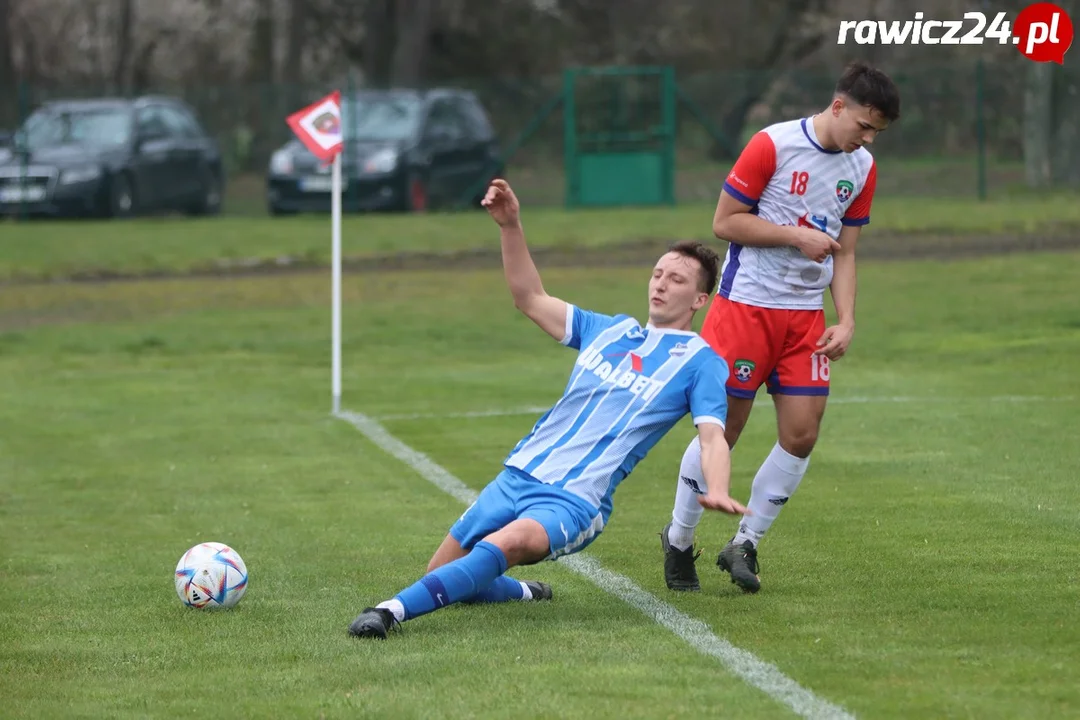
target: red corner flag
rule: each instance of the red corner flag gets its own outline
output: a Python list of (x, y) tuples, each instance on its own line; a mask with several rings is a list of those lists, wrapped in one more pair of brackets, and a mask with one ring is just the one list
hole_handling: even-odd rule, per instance
[(286, 122), (311, 153), (324, 162), (330, 162), (343, 148), (341, 125), (340, 92), (334, 91), (323, 99), (288, 116)]

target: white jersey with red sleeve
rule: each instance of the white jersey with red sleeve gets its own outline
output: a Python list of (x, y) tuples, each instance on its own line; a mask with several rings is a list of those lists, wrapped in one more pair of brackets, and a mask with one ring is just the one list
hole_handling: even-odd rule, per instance
[[(850, 153), (825, 149), (818, 143), (811, 118), (773, 124), (756, 133), (744, 149), (724, 183), (724, 190), (742, 203), (753, 206), (752, 213), (774, 224), (817, 228), (837, 240), (843, 225), (867, 225), (876, 183), (876, 166), (872, 155), (863, 147)], [(761, 307), (788, 309), (822, 309), (824, 291), (832, 281), (833, 265), (831, 255), (822, 263), (815, 263), (793, 247), (760, 247), (742, 246), (732, 242), (729, 246), (721, 273), (718, 293), (729, 300)]]

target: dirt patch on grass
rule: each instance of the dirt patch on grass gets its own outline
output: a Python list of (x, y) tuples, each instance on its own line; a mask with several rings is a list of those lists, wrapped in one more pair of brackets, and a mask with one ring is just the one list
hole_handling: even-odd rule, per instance
[[(1008, 233), (989, 235), (960, 235), (941, 233), (873, 233), (861, 241), (858, 252), (860, 260), (879, 260), (955, 259), (1031, 251), (1064, 251), (1080, 249), (1080, 228), (1062, 227), (1036, 234)], [(238, 277), (288, 274), (329, 270), (328, 264), (300, 257), (277, 257), (216, 261), (210, 265), (183, 271), (120, 272), (108, 269), (80, 271), (63, 277), (48, 279), (25, 278), (0, 282), (0, 286), (65, 282), (104, 282), (207, 277)], [(343, 273), (376, 273), (423, 270), (467, 270), (500, 268), (501, 258), (498, 247), (486, 247), (471, 250), (444, 252), (407, 252), (343, 259)], [(671, 239), (650, 238), (634, 240), (608, 246), (587, 248), (562, 246), (532, 248), (532, 254), (539, 267), (613, 267), (651, 264), (672, 243)], [(722, 251), (723, 243), (715, 242), (717, 249)]]
[[(27, 280), (5, 283), (9, 288), (5, 302), (0, 304), (0, 355), (5, 351), (4, 343), (18, 340), (2, 334), (50, 324), (129, 320), (144, 316), (211, 307), (220, 301), (228, 306), (250, 303), (262, 307), (262, 300), (243, 298), (242, 284), (216, 282), (234, 278), (281, 278), (274, 283), (282, 297), (302, 298), (304, 282), (329, 274), (325, 264), (277, 259), (264, 261), (256, 260), (189, 271), (122, 274), (113, 272), (85, 273), (72, 277), (47, 280)], [(1040, 235), (961, 236), (945, 234), (901, 234), (873, 233), (860, 243), (859, 255), (862, 262), (931, 259), (947, 260), (1014, 253), (1080, 250), (1080, 231)], [(409, 271), (460, 271), (501, 268), (501, 258), (497, 247), (447, 253), (408, 253), (349, 259), (344, 263), (345, 274), (387, 274)], [(649, 267), (672, 241), (659, 238), (633, 241), (602, 248), (546, 247), (532, 250), (539, 268)], [(157, 292), (166, 281), (184, 282), (190, 280), (206, 286), (196, 290), (188, 289), (179, 295)], [(103, 297), (99, 291), (106, 285), (113, 285)], [(139, 285), (143, 281), (161, 281), (153, 285)]]
[[(1080, 249), (1080, 229), (1067, 233), (1040, 235), (961, 236), (938, 234), (886, 234), (876, 235), (861, 242), (857, 251), (861, 260), (882, 260), (954, 259), (1033, 251), (1064, 251)], [(629, 242), (602, 248), (538, 248), (531, 251), (538, 265), (556, 267), (599, 267), (650, 264), (671, 244), (672, 240), (651, 239)], [(443, 254), (433, 253), (414, 253), (351, 260), (342, 264), (344, 269), (356, 272), (371, 272), (434, 269), (473, 269), (502, 267), (499, 248), (486, 248), (479, 250)], [(718, 250), (723, 249), (722, 243), (717, 243)]]

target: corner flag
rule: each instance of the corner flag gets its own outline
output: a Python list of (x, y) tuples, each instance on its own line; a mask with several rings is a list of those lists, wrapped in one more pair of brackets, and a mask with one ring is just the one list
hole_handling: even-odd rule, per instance
[(334, 91), (319, 101), (287, 116), (286, 122), (311, 153), (324, 162), (330, 162), (342, 149), (343, 145), (341, 124), (340, 91)]
[(332, 228), (332, 407), (334, 415), (340, 411), (341, 385), (341, 201), (342, 189), (341, 166), (341, 153), (344, 148), (341, 115), (340, 91), (336, 90), (319, 101), (287, 116), (286, 123), (311, 153), (324, 163), (332, 162), (331, 210)]

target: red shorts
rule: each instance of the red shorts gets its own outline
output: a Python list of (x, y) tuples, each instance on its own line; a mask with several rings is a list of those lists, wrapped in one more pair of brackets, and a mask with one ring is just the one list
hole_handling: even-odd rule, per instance
[(826, 327), (824, 310), (791, 310), (766, 308), (735, 302), (716, 294), (704, 320), (701, 336), (728, 363), (730, 374), (727, 384), (727, 393), (732, 397), (752, 399), (762, 383), (766, 382), (769, 394), (828, 396), (830, 368), (828, 357), (812, 355)]

